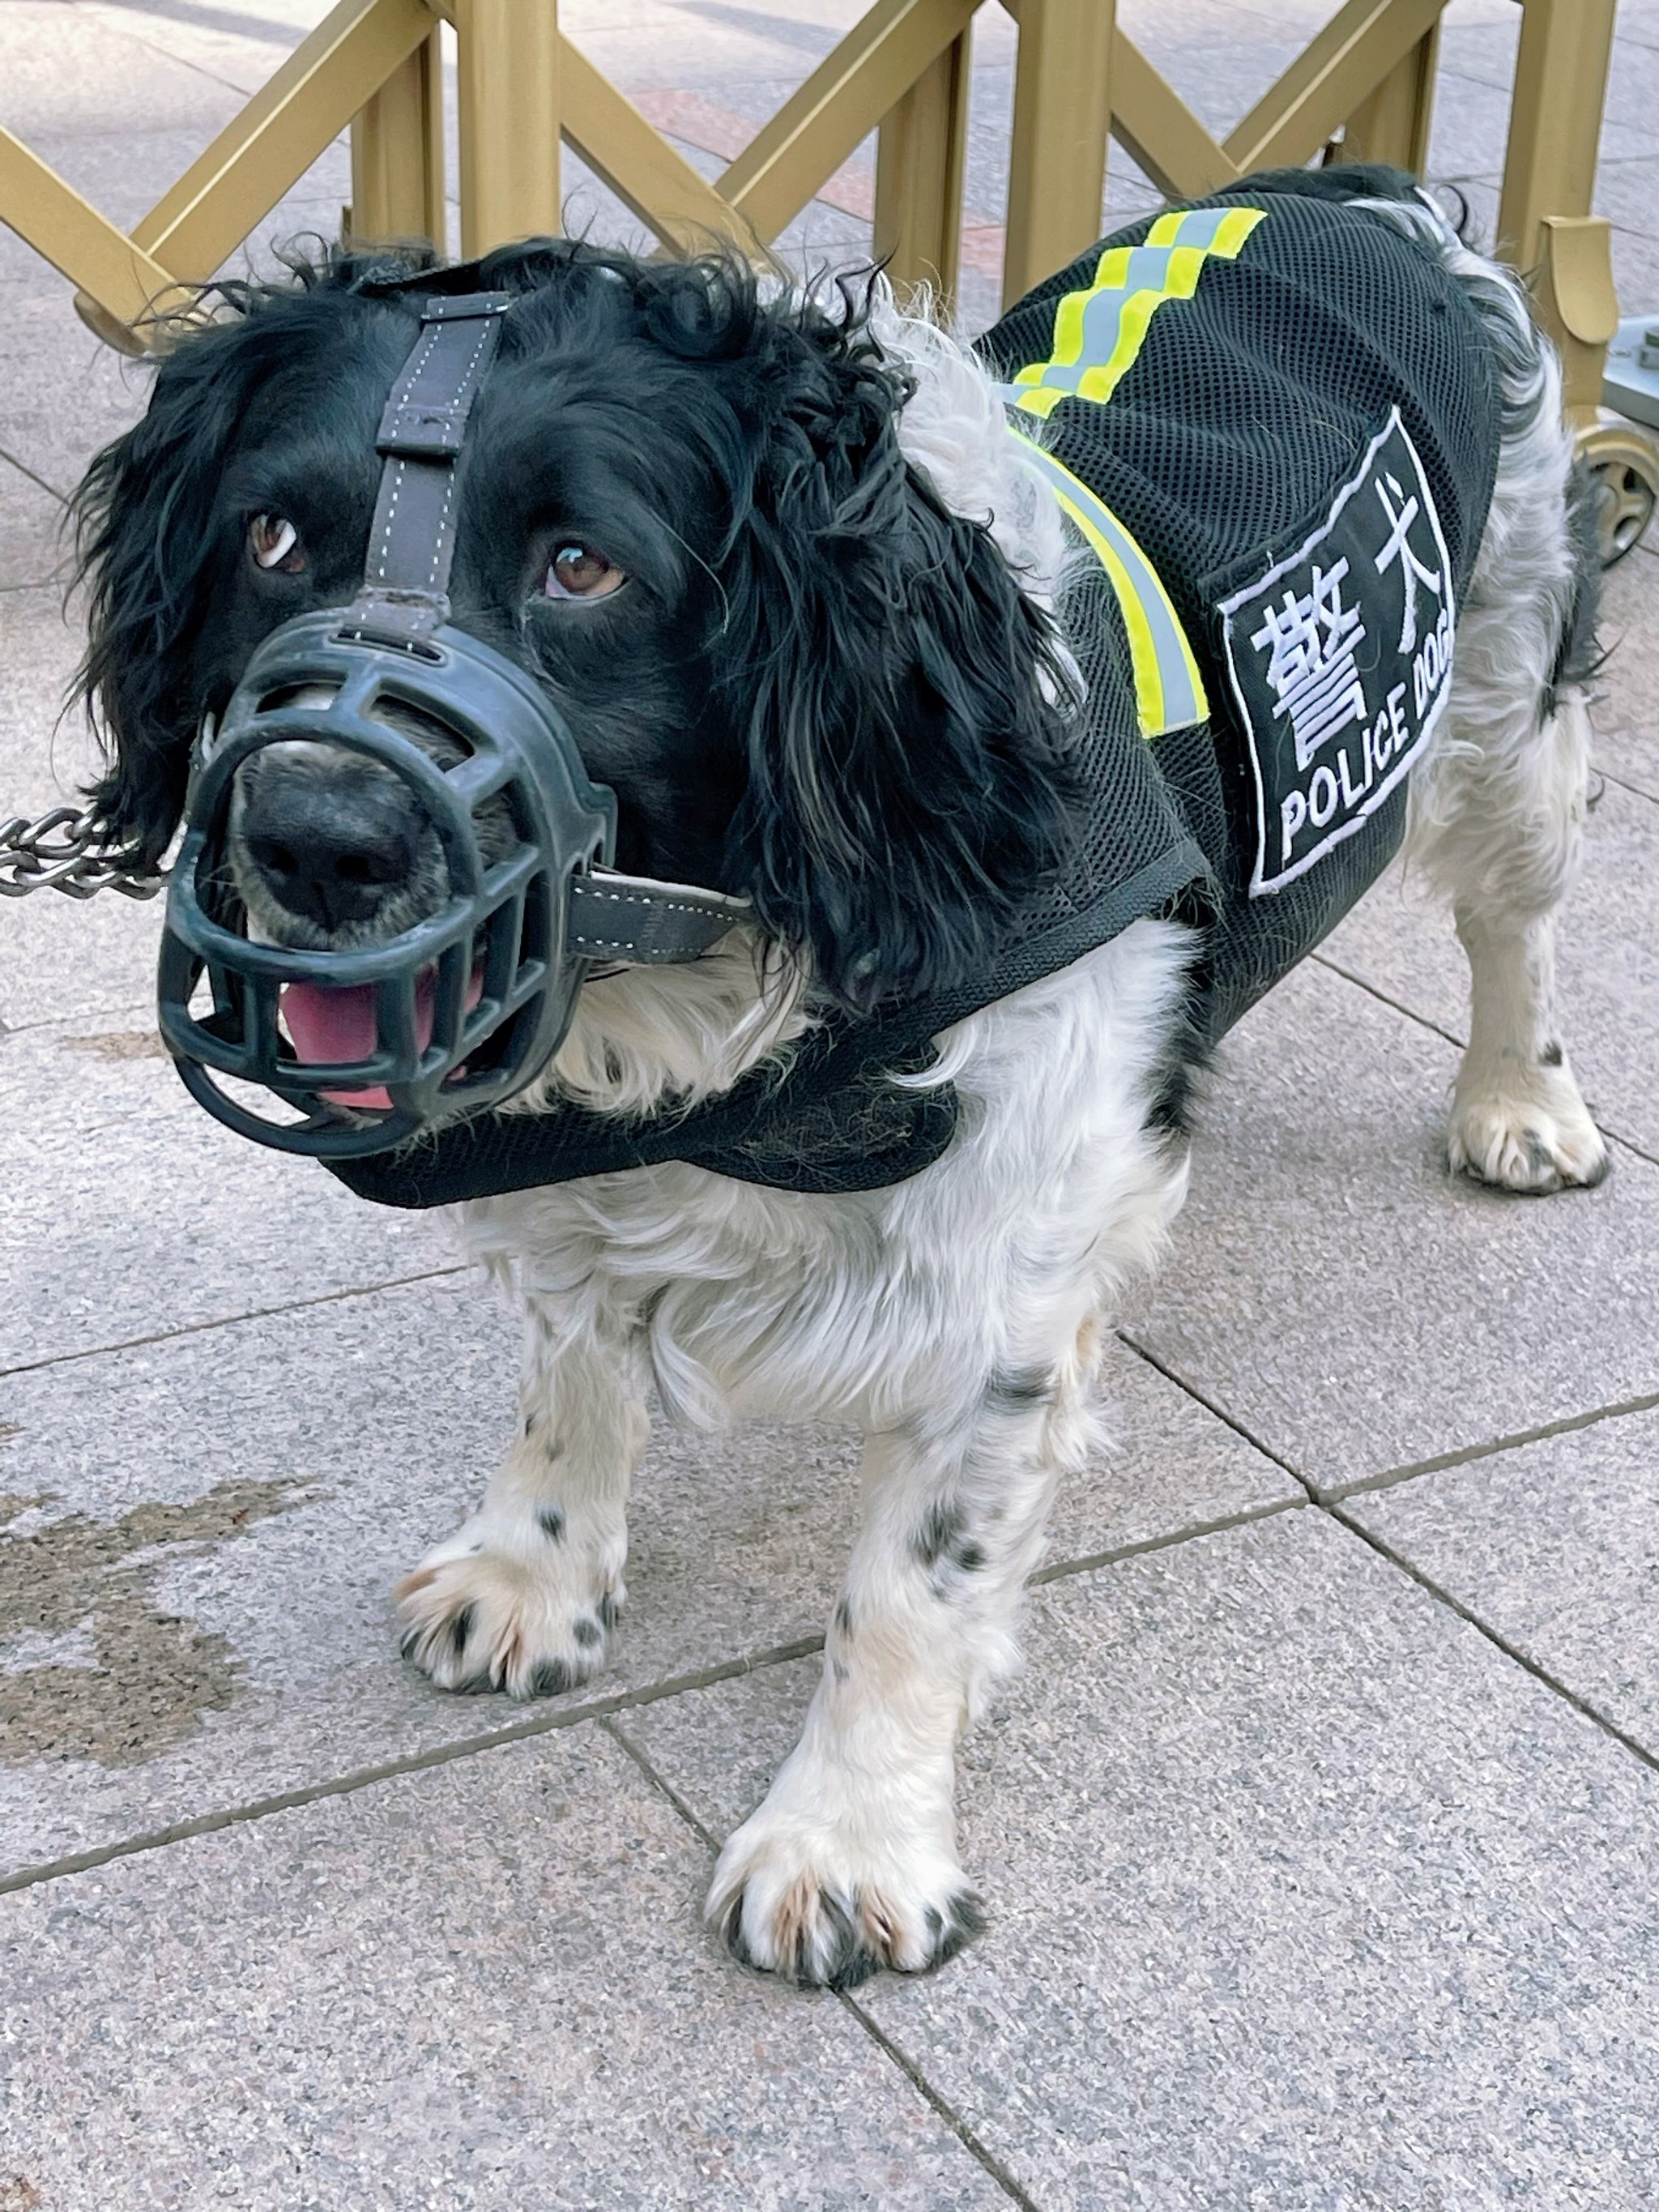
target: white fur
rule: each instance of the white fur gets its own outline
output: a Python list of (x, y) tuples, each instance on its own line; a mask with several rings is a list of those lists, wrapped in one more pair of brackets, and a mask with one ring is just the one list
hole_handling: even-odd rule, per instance
[[(848, 1981), (875, 1963), (915, 1970), (946, 1955), (977, 1923), (956, 1850), (951, 1802), (955, 1741), (1014, 1655), (1014, 1619), (1057, 1480), (1081, 1464), (1091, 1431), (1092, 1350), (1128, 1279), (1157, 1263), (1186, 1188), (1182, 1149), (1148, 1126), (1148, 1105), (1194, 946), (1182, 927), (1147, 919), (1075, 964), (976, 1014), (942, 1038), (933, 1079), (954, 1082), (962, 1104), (957, 1139), (933, 1166), (896, 1187), (836, 1198), (780, 1193), (672, 1164), (483, 1201), (459, 1209), (467, 1248), (518, 1291), (526, 1316), (520, 1432), (477, 1513), (404, 1585), (401, 1601), (416, 1658), (442, 1682), (490, 1678), (520, 1694), (591, 1673), (623, 1585), (627, 1486), (646, 1440), (651, 1385), (672, 1419), (705, 1424), (750, 1414), (855, 1421), (865, 1430), (865, 1516), (801, 1742), (719, 1859), (708, 1907), (738, 1954), (808, 1981)], [(1474, 1037), (1461, 1081), (1452, 1152), (1495, 1179), (1522, 1186), (1511, 1152), (1534, 1131), (1562, 1179), (1589, 1180), (1580, 1104), (1565, 1064), (1540, 1070), (1540, 937), (1576, 855), (1583, 720), (1577, 701), (1540, 730), (1539, 704), (1564, 606), (1565, 542), (1556, 526), (1566, 464), (1547, 357), (1528, 333), (1517, 352), (1545, 381), (1510, 443), (1459, 652), (1454, 697), (1413, 816), (1416, 857), (1453, 895), (1474, 969)], [(619, 1111), (709, 1094), (762, 1059), (784, 1057), (811, 1018), (800, 977), (763, 975), (752, 948), (730, 939), (715, 962), (668, 975), (633, 970), (593, 987), (546, 1086)], [(986, 519), (1029, 590), (1049, 596), (1066, 554), (1053, 500), (1024, 467), (984, 377), (965, 349), (887, 303), (874, 326), (917, 380), (901, 428), (906, 451), (953, 507)]]
[(1376, 210), (1434, 242), (1454, 272), (1486, 302), (1491, 326), (1499, 333), (1504, 434), (1493, 496), (1457, 634), (1449, 708), (1428, 757), (1412, 779), (1406, 856), (1449, 902), (1472, 973), (1470, 1042), (1455, 1085), (1448, 1145), (1451, 1166), (1498, 1187), (1535, 1195), (1599, 1181), (1607, 1170), (1607, 1149), (1585, 1107), (1559, 1036), (1555, 1005), (1554, 916), (1581, 864), (1591, 727), (1583, 692), (1567, 689), (1547, 719), (1540, 716), (1575, 586), (1565, 493), (1575, 449), (1562, 414), (1559, 366), (1552, 349), (1539, 341), (1516, 280), (1462, 245), (1434, 210), (1376, 202)]

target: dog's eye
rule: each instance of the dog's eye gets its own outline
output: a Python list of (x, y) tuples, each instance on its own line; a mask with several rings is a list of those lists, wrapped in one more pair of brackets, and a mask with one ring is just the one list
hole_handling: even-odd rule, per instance
[(287, 574), (298, 574), (305, 569), (307, 561), (296, 528), (285, 516), (264, 513), (255, 515), (249, 523), (247, 535), (248, 548), (257, 565), (264, 570), (276, 570)]
[(544, 589), (549, 599), (599, 599), (616, 592), (626, 580), (624, 574), (595, 550), (575, 540), (557, 545), (545, 575)]

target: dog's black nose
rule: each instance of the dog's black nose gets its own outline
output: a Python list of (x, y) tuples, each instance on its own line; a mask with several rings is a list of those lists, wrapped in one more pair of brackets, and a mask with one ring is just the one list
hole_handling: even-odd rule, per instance
[(289, 913), (329, 929), (373, 920), (390, 895), (409, 884), (423, 825), (413, 795), (398, 779), (363, 763), (350, 760), (322, 767), (312, 757), (286, 763), (269, 752), (244, 781), (239, 842), (272, 897)]

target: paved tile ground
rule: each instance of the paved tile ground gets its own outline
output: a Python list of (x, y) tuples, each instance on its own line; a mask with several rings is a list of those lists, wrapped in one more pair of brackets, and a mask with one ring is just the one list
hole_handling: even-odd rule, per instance
[[(757, 1799), (797, 1725), (855, 1509), (854, 1439), (831, 1429), (658, 1437), (637, 1489), (629, 1611), (611, 1671), (583, 1692), (532, 1709), (436, 1693), (398, 1660), (386, 1589), (468, 1506), (512, 1415), (514, 1324), (427, 1222), (371, 1212), (318, 1173), (240, 1145), (191, 1107), (153, 1043), (154, 908), (40, 899), (0, 909), (0, 2212), (586, 2206), (1241, 2208), (1648, 2208), (1659, 2199), (1659, 547), (1609, 578), (1590, 860), (1561, 948), (1568, 1039), (1615, 1152), (1600, 1192), (1508, 1204), (1447, 1179), (1438, 1139), (1466, 991), (1447, 923), (1387, 884), (1231, 1042), (1206, 1119), (1175, 1263), (1126, 1319), (1107, 1374), (1120, 1447), (1060, 1499), (1018, 1679), (964, 1752), (963, 1846), (993, 1913), (984, 1940), (939, 1977), (829, 1999), (779, 1990), (726, 1964), (696, 1921), (711, 1848)], [(115, 216), (136, 217), (317, 18), (319, 0), (10, 0), (0, 15), (0, 117)], [(93, 450), (143, 405), (143, 376), (96, 345), (49, 270), (0, 231), (0, 811), (51, 804), (86, 772), (85, 732), (54, 719), (80, 647), (64, 591), (64, 501)], [(855, 15), (859, 0), (565, 0), (566, 27), (709, 175)], [(1121, 0), (1122, 20), (1211, 125), (1232, 122), (1330, 10), (1325, 0)], [(1659, 0), (1623, 0), (1600, 185), (1627, 306), (1659, 305)], [(1491, 220), (1517, 19), (1510, 0), (1453, 0), (1432, 166)], [(1014, 43), (994, 6), (977, 24), (963, 316), (994, 310)], [(867, 246), (874, 148), (864, 147), (789, 234), (800, 258), (854, 257)], [(336, 223), (349, 168), (334, 147), (252, 246)], [(573, 162), (574, 218), (628, 237), (626, 213)], [(1146, 181), (1115, 154), (1108, 210), (1147, 205)]]

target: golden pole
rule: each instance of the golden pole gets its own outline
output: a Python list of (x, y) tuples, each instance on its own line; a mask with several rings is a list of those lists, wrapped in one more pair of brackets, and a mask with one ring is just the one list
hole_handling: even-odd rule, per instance
[(453, 13), (458, 37), (462, 253), (467, 258), (526, 236), (555, 234), (560, 228), (560, 125), (561, 52), (556, 0), (455, 0)]

